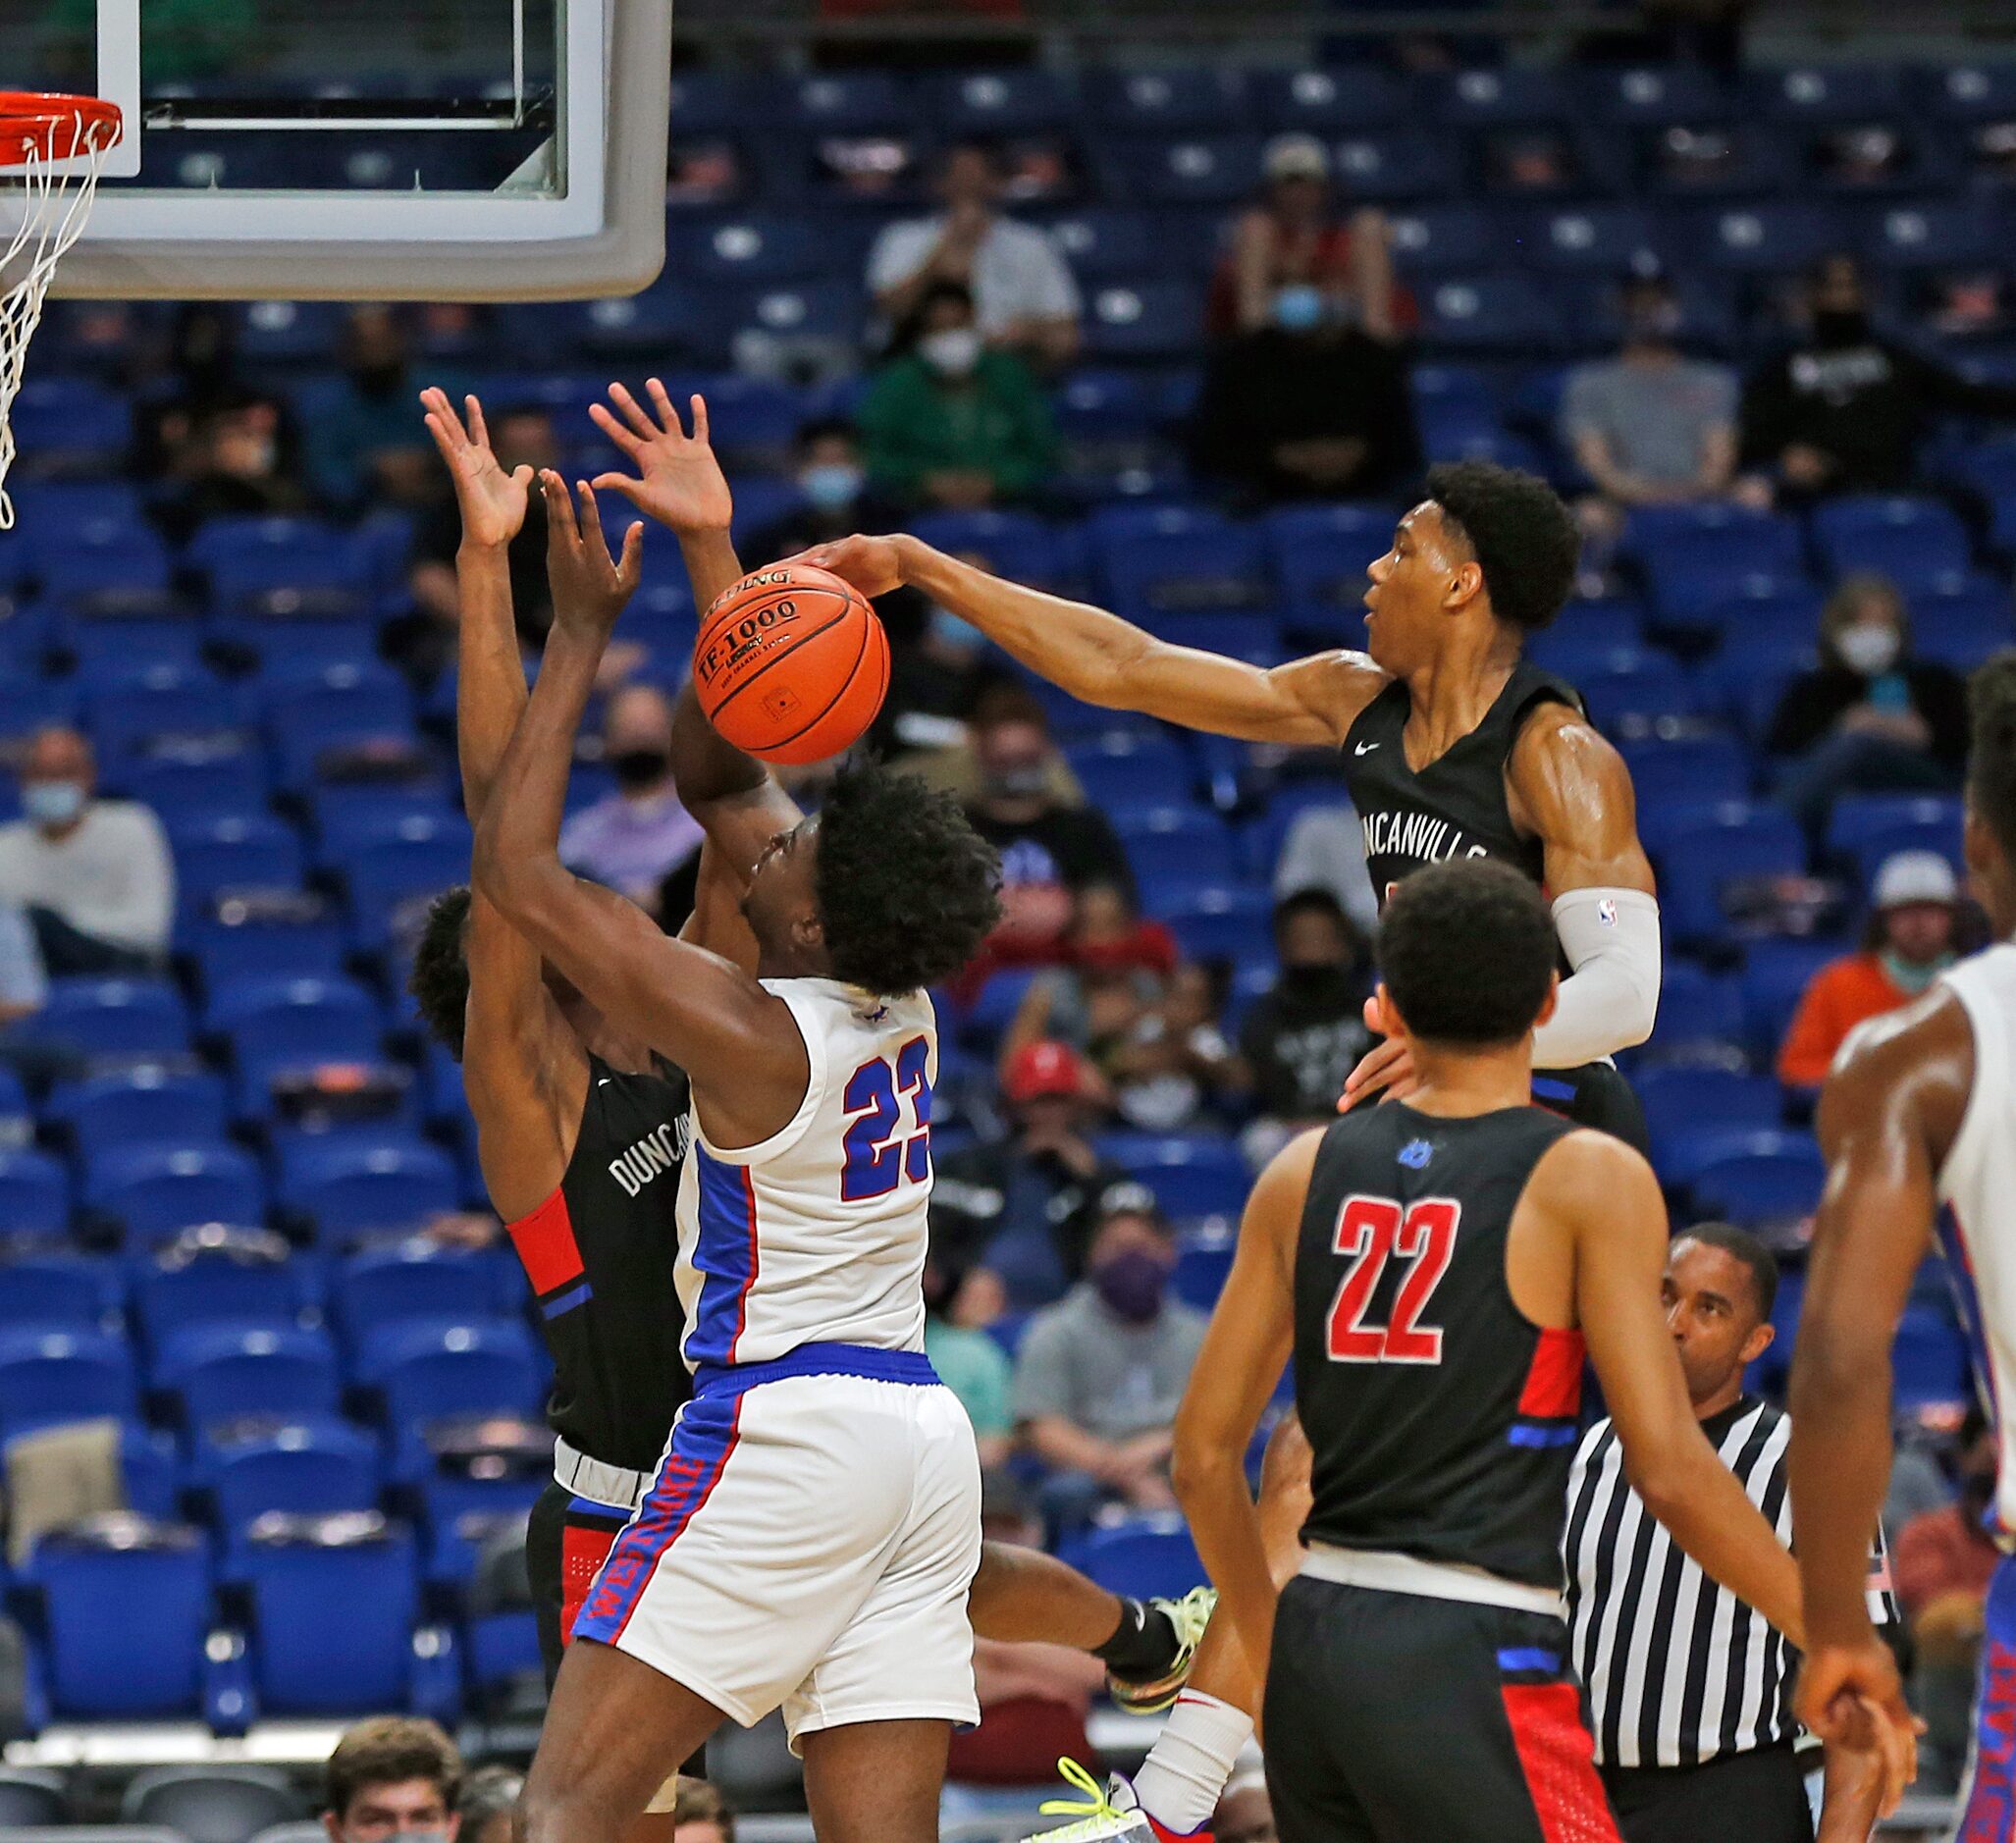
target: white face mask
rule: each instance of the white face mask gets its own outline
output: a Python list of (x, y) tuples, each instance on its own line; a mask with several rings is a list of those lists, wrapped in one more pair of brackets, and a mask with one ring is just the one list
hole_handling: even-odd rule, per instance
[(86, 791), (82, 784), (65, 779), (27, 783), (22, 789), (22, 804), (25, 815), (35, 824), (49, 826), (68, 825), (82, 814), (86, 801)]
[(1845, 629), (1835, 637), (1835, 649), (1850, 669), (1866, 677), (1880, 676), (1895, 662), (1900, 650), (1900, 638), (1896, 630), (1886, 625), (1865, 623)]
[(963, 377), (971, 373), (981, 355), (982, 342), (978, 329), (971, 327), (946, 329), (924, 336), (919, 342), (918, 350), (925, 363), (940, 374), (952, 377)]

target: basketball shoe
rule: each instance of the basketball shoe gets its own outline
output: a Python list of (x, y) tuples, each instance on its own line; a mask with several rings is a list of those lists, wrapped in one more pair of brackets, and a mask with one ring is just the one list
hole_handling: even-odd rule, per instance
[(1133, 1714), (1155, 1714), (1170, 1709), (1189, 1680), (1198, 1648), (1216, 1606), (1217, 1593), (1209, 1587), (1198, 1587), (1179, 1600), (1153, 1598), (1146, 1604), (1169, 1617), (1180, 1643), (1174, 1662), (1166, 1673), (1147, 1682), (1125, 1681), (1109, 1674), (1108, 1687), (1112, 1700), (1123, 1711)]
[(1059, 1761), (1059, 1773), (1074, 1787), (1087, 1795), (1086, 1801), (1052, 1800), (1039, 1807), (1042, 1814), (1074, 1818), (1062, 1826), (1031, 1834), (1022, 1843), (1213, 1843), (1209, 1831), (1179, 1833), (1164, 1828), (1141, 1808), (1132, 1784), (1124, 1774), (1113, 1773), (1103, 1788), (1079, 1762), (1066, 1758)]

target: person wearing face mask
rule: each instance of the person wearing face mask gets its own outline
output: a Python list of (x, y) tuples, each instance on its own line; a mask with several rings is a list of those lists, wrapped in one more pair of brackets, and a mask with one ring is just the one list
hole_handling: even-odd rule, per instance
[(1266, 502), (1312, 497), (1362, 497), (1395, 491), (1420, 469), (1421, 456), (1405, 358), (1395, 347), (1353, 321), (1349, 301), (1310, 279), (1286, 280), (1271, 293), (1266, 323), (1219, 342), (1210, 353), (1189, 439), (1194, 467), (1247, 498)]
[(137, 803), (95, 796), (95, 762), (87, 739), (75, 730), (53, 725), (35, 734), (19, 768), (24, 817), (0, 826), (0, 903), (22, 911), (32, 930), (43, 966), (50, 974), (108, 974), (154, 971), (167, 953), (175, 900), (174, 867), (168, 840), (154, 813)]
[(460, 1754), (445, 1731), (430, 1719), (401, 1716), (376, 1716), (356, 1723), (343, 1735), (325, 1766), (325, 1798), (321, 1821), (330, 1843), (457, 1843), (462, 1821), (457, 1807), (463, 1773)]
[(928, 287), (891, 343), (894, 354), (874, 376), (859, 414), (869, 475), (879, 490), (908, 504), (969, 509), (1034, 496), (1057, 464), (1058, 450), (1048, 398), (1026, 364), (1010, 351), (987, 347), (976, 315), (973, 292), (962, 283), (942, 280)]
[(1560, 419), (1561, 438), (1596, 490), (1581, 508), (1586, 529), (1615, 536), (1628, 507), (1714, 498), (1728, 490), (1735, 459), (1736, 378), (1726, 366), (1682, 356), (1677, 344), (1679, 306), (1663, 276), (1649, 272), (1628, 277), (1622, 290), (1623, 342), (1617, 356), (1576, 367), (1567, 377)]
[(320, 407), (308, 431), (309, 473), (319, 494), (343, 506), (355, 506), (370, 499), (388, 497), (403, 506), (425, 506), (433, 500), (432, 452), (414, 408), (415, 389), (410, 381), (408, 331), (398, 309), (383, 303), (356, 303), (350, 307), (342, 340), (343, 378), (327, 402)]
[(1802, 501), (1836, 494), (1897, 491), (1911, 485), (1920, 442), (1935, 415), (1955, 414), (2004, 418), (2016, 415), (2016, 389), (1975, 382), (1881, 335), (1872, 324), (1860, 269), (1852, 256), (1833, 253), (1816, 264), (1806, 294), (1804, 332), (1789, 347), (1766, 361), (1746, 383), (1740, 415), (1741, 461), (1748, 474), (1744, 496), (1758, 501)]
[(1177, 1254), (1176, 1237), (1149, 1193), (1139, 1185), (1108, 1194), (1088, 1250), (1085, 1280), (1032, 1322), (1017, 1357), (1014, 1406), (1024, 1445), (1051, 1470), (1039, 1493), (1052, 1532), (1080, 1526), (1109, 1501), (1145, 1509), (1174, 1508), (1168, 1474), (1175, 1414), (1203, 1338), (1205, 1316), (1169, 1295)]
[(627, 687), (610, 699), (604, 722), (603, 758), (616, 780), (616, 790), (570, 817), (563, 828), (558, 848), (562, 862), (570, 869), (650, 908), (666, 873), (698, 854), (703, 830), (679, 801), (671, 776), (671, 705), (657, 686), (641, 684)]
[(1843, 792), (1939, 791), (1957, 787), (1966, 745), (1965, 691), (1959, 675), (1940, 663), (1913, 657), (1907, 608), (1893, 584), (1880, 575), (1864, 573), (1843, 578), (1823, 609), (1819, 639), (1820, 664), (1792, 680), (1779, 701), (1766, 739), (1766, 751), (1784, 764), (1777, 794), (1819, 845), (1834, 799)]
[(1875, 888), (1874, 905), (1861, 950), (1830, 962), (1818, 970), (1806, 988), (1779, 1051), (1778, 1078), (1790, 1087), (1817, 1091), (1846, 1035), (1866, 1019), (1895, 1010), (1922, 994), (1955, 958), (1954, 939), (1959, 890), (1952, 867), (1941, 856), (1926, 850), (1892, 854), (1881, 867)]

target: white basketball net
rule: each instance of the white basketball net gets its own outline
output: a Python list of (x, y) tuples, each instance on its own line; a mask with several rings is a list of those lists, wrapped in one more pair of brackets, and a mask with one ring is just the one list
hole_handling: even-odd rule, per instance
[(82, 232), (92, 204), (105, 155), (118, 138), (116, 129), (93, 130), (80, 114), (55, 126), (48, 137), (48, 154), (29, 153), (23, 162), (0, 170), (20, 180), (21, 222), (0, 257), (0, 532), (12, 528), (15, 514), (4, 484), (16, 452), (10, 413), (23, 380), (26, 356), (58, 264)]

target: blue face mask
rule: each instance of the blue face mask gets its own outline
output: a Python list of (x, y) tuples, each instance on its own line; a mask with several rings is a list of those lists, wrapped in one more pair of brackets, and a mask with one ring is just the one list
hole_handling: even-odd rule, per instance
[(1273, 303), (1273, 316), (1276, 326), (1284, 331), (1299, 332), (1314, 329), (1325, 319), (1326, 306), (1321, 290), (1311, 285), (1303, 284), (1285, 287), (1275, 292)]
[(85, 788), (75, 781), (52, 780), (27, 783), (22, 790), (22, 806), (26, 816), (36, 825), (58, 826), (70, 823), (81, 815), (86, 801)]
[(800, 486), (810, 503), (821, 510), (836, 510), (849, 504), (860, 495), (865, 479), (863, 468), (848, 462), (829, 462), (810, 465), (800, 477)]

